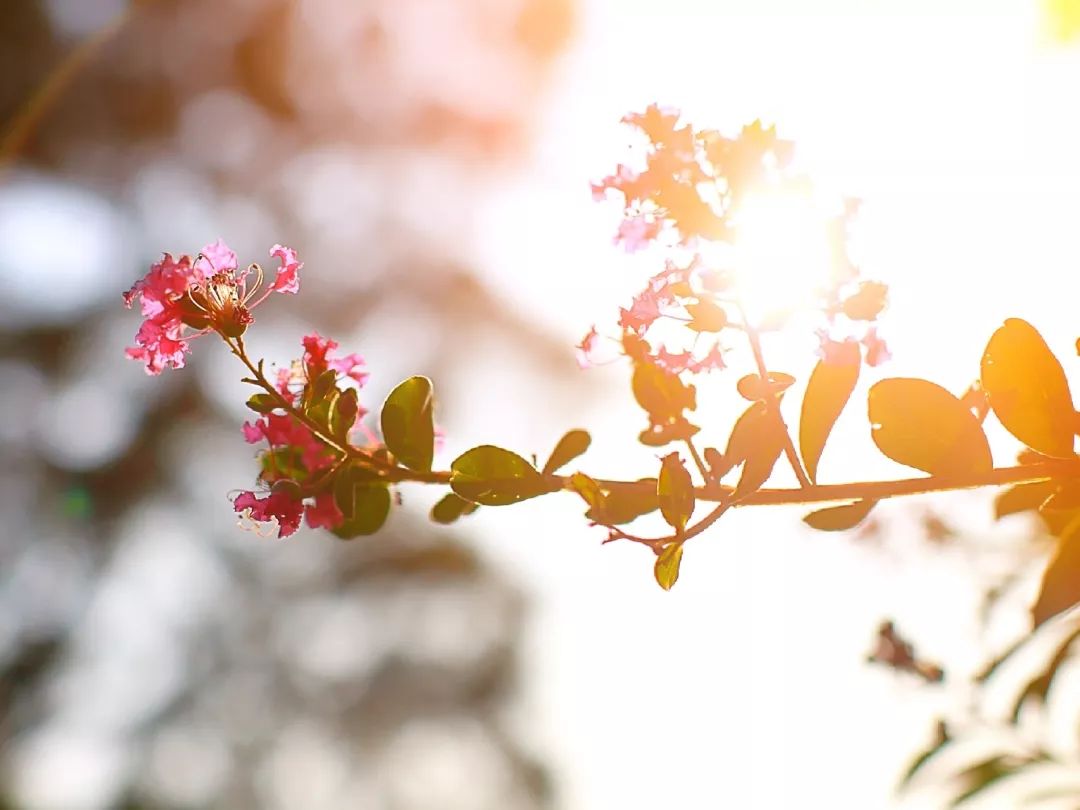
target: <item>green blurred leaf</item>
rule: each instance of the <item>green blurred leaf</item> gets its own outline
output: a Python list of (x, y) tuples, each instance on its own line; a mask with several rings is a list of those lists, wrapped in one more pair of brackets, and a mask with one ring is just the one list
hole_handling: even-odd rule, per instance
[(999, 492), (994, 498), (994, 511), (995, 519), (1000, 519), (1005, 516), (1038, 509), (1053, 493), (1057, 486), (1056, 482), (1048, 480), (1036, 482), (1020, 484), (1009, 487)]
[(1034, 625), (1037, 627), (1052, 617), (1070, 608), (1080, 601), (1080, 513), (1072, 516), (1061, 535), (1043, 576), (1039, 594), (1032, 610)]
[(918, 378), (890, 378), (878, 382), (870, 389), (868, 410), (874, 442), (884, 455), (898, 462), (934, 475), (970, 475), (988, 472), (993, 468), (989, 445), (977, 418), (954, 396), (939, 385)]
[(1024, 444), (1045, 455), (1058, 458), (1072, 458), (1076, 424), (1075, 411), (1069, 386), (1062, 366), (1034, 327), (1023, 319), (1010, 318), (992, 335), (981, 360), (981, 383), (988, 396), (991, 409), (1005, 428)]
[(265, 414), (269, 413), (279, 406), (276, 398), (267, 393), (258, 393), (251, 396), (247, 401), (247, 407), (259, 414)]
[(861, 355), (858, 343), (846, 342), (836, 346), (836, 359), (832, 362), (819, 361), (810, 377), (802, 404), (799, 435), (800, 449), (808, 476), (816, 484), (818, 466), (822, 453), (836, 421), (847, 403), (858, 381), (861, 363)]
[(665, 547), (654, 563), (654, 576), (658, 584), (666, 591), (671, 589), (678, 579), (683, 553), (683, 542), (674, 542)]
[(425, 472), (431, 471), (434, 453), (434, 434), (432, 384), (428, 377), (414, 376), (400, 383), (388, 396), (381, 411), (381, 424), (384, 440), (388, 449), (404, 466), (416, 471)]
[(660, 510), (664, 518), (678, 533), (682, 533), (695, 508), (695, 494), (691, 477), (678, 453), (671, 453), (663, 458), (657, 485), (657, 494)]
[(591, 443), (591, 438), (588, 431), (577, 429), (568, 432), (561, 438), (543, 468), (542, 473), (546, 475), (552, 474), (571, 461), (585, 453)]
[(508, 505), (553, 491), (542, 475), (520, 456), (508, 450), (490, 445), (484, 445), (472, 449), (460, 456), (452, 463), (450, 484), (455, 493), (472, 502), (490, 506)]
[(386, 521), (391, 505), (391, 496), (387, 485), (376, 480), (371, 472), (355, 465), (343, 467), (334, 480), (333, 496), (336, 504), (345, 518), (343, 525), (333, 530), (334, 534), (343, 539), (352, 539), (359, 536), (375, 534)]
[(461, 517), (471, 514), (479, 508), (477, 504), (462, 498), (452, 492), (447, 494), (435, 504), (431, 511), (431, 519), (435, 522), (442, 524), (450, 524), (456, 521)]
[(818, 510), (808, 514), (802, 519), (805, 523), (813, 528), (824, 531), (844, 531), (855, 527), (865, 519), (876, 504), (876, 500), (863, 499), (844, 505)]
[(342, 441), (347, 440), (349, 434), (356, 422), (357, 415), (359, 411), (358, 394), (357, 389), (349, 388), (342, 392), (337, 399), (333, 410), (330, 414), (329, 424), (332, 435)]

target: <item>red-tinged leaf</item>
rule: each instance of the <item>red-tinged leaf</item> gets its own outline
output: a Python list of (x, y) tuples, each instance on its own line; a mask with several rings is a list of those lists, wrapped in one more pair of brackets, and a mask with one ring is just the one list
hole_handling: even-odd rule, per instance
[(547, 475), (551, 474), (586, 452), (591, 443), (591, 438), (588, 431), (578, 429), (569, 431), (559, 441), (542, 470), (542, 474)]
[(991, 337), (981, 360), (981, 383), (987, 394), (991, 408), (1004, 427), (1024, 444), (1045, 455), (1058, 458), (1072, 458), (1076, 427), (1072, 397), (1063, 368), (1037, 330), (1025, 320), (1009, 319)]
[(683, 532), (694, 510), (695, 504), (695, 496), (691, 477), (678, 453), (672, 453), (664, 457), (657, 484), (657, 496), (661, 512), (665, 520), (679, 533)]
[(658, 584), (666, 591), (671, 589), (678, 579), (683, 553), (683, 542), (674, 542), (664, 548), (656, 560), (654, 567), (654, 576)]
[(843, 531), (856, 527), (865, 519), (876, 504), (877, 500), (859, 500), (848, 504), (819, 510), (807, 514), (803, 519), (806, 524), (815, 529), (823, 531)]
[(986, 473), (992, 469), (992, 459), (987, 439), (977, 419), (956, 397), (940, 386), (925, 380), (913, 378), (889, 378), (876, 383), (870, 390), (868, 408), (873, 440), (883, 454), (898, 462), (934, 475), (969, 475)]
[(1034, 625), (1037, 627), (1049, 619), (1080, 602), (1080, 517), (1074, 516), (1062, 533), (1044, 574), (1039, 594), (1032, 611)]
[(858, 380), (861, 363), (860, 349), (856, 342), (837, 343), (831, 362), (819, 361), (811, 375), (803, 400), (800, 421), (799, 441), (802, 457), (810, 480), (816, 484), (818, 466), (822, 453), (836, 421), (850, 398)]

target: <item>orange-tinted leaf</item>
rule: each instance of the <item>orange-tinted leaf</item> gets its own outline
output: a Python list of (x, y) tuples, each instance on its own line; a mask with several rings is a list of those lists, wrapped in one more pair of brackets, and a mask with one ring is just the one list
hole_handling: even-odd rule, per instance
[(740, 395), (750, 401), (762, 400), (783, 392), (795, 382), (795, 378), (785, 373), (779, 372), (769, 372), (765, 381), (757, 374), (749, 374), (742, 377), (737, 384), (737, 389)]
[(727, 314), (723, 308), (713, 302), (704, 300), (697, 303), (685, 305), (691, 320), (687, 327), (699, 332), (719, 332), (728, 324)]
[(805, 523), (815, 529), (823, 531), (843, 531), (856, 527), (865, 519), (876, 504), (877, 500), (859, 500), (848, 504), (819, 510), (807, 514), (803, 519)]
[(1053, 493), (1058, 486), (1054, 481), (1043, 481), (1014, 485), (1000, 492), (994, 499), (994, 507), (995, 519), (1000, 519), (1005, 516), (1038, 509)]
[(581, 472), (576, 472), (569, 478), (569, 484), (585, 501), (592, 510), (603, 510), (605, 502), (605, 496), (598, 483), (589, 476)]
[(591, 438), (588, 431), (577, 429), (568, 432), (561, 438), (542, 470), (542, 474), (547, 475), (552, 474), (571, 461), (586, 452), (591, 443)]
[(1066, 527), (1060, 538), (1044, 574), (1039, 594), (1032, 611), (1035, 627), (1080, 602), (1080, 518), (1074, 517)]
[(683, 542), (674, 542), (664, 548), (654, 564), (654, 576), (658, 584), (665, 590), (670, 590), (678, 579), (683, 553)]
[(865, 281), (860, 284), (858, 291), (842, 303), (842, 310), (846, 316), (854, 320), (875, 320), (885, 307), (888, 288), (885, 284), (873, 281)]
[(1051, 351), (1038, 331), (1026, 321), (1014, 318), (1007, 320), (991, 337), (981, 360), (981, 381), (989, 399), (990, 406), (1001, 423), (1020, 441), (1042, 454), (1059, 458), (1072, 457), (1076, 424), (1071, 393), (1061, 364)]
[(786, 429), (775, 408), (760, 401), (750, 406), (740, 417), (733, 428), (724, 457), (725, 472), (732, 467), (743, 463), (743, 472), (731, 497), (737, 501), (757, 491), (768, 479), (783, 450), (786, 439)]
[(665, 520), (679, 533), (683, 531), (695, 508), (695, 496), (691, 477), (678, 453), (672, 453), (664, 457), (657, 484), (657, 495), (661, 512)]
[(849, 399), (858, 379), (861, 362), (860, 346), (852, 341), (837, 344), (835, 361), (827, 363), (823, 360), (818, 362), (810, 378), (802, 404), (799, 435), (800, 450), (810, 480), (816, 484), (818, 464), (827, 440), (836, 421)]
[(965, 475), (985, 473), (992, 469), (992, 460), (988, 442), (976, 417), (954, 396), (939, 385), (918, 378), (889, 378), (876, 383), (869, 392), (869, 414), (873, 440), (883, 454), (898, 462), (934, 475)]

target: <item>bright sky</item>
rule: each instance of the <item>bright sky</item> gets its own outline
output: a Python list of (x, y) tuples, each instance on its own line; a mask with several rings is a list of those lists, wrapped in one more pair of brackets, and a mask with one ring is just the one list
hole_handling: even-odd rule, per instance
[[(1035, 1), (969, 2), (723, 2), (592, 0), (579, 43), (550, 99), (532, 174), (494, 194), (480, 239), (491, 273), (510, 298), (550, 319), (573, 342), (594, 321), (608, 317), (656, 266), (611, 247), (617, 211), (591, 203), (587, 184), (625, 157), (626, 134), (616, 121), (653, 101), (680, 107), (693, 122), (731, 132), (759, 116), (796, 142), (801, 160), (821, 185), (864, 199), (856, 244), (865, 274), (892, 284), (891, 309), (883, 327), (895, 357), (882, 374), (927, 376), (959, 393), (975, 376), (988, 334), (1008, 315), (1035, 322), (1077, 381), (1073, 344), (1080, 263), (1080, 107), (1075, 103), (1080, 52), (1052, 42)], [(531, 659), (525, 667), (533, 700), (527, 720), (561, 771), (567, 810), (685, 808), (889, 807), (895, 777), (930, 730), (929, 715), (942, 700), (862, 663), (879, 620), (890, 615), (933, 656), (975, 660), (968, 560), (946, 553), (917, 557), (857, 546), (848, 538), (807, 534), (798, 528), (798, 512), (741, 511), (687, 547), (681, 582), (666, 595), (651, 580), (651, 556), (641, 548), (603, 547), (567, 501), (489, 511), (472, 525), (488, 532), (495, 557), (534, 586), (538, 600)], [(647, 474), (651, 453), (621, 449), (642, 425), (628, 394), (625, 369), (601, 371), (612, 384), (611, 401), (587, 419), (596, 443), (582, 466), (633, 475)], [(900, 468), (871, 465), (864, 415), (856, 404), (839, 424), (849, 443), (827, 450), (822, 476), (896, 474)], [(964, 496), (945, 500), (976, 528), (989, 524), (986, 498)], [(999, 462), (1007, 462), (1013, 442), (993, 441)]]

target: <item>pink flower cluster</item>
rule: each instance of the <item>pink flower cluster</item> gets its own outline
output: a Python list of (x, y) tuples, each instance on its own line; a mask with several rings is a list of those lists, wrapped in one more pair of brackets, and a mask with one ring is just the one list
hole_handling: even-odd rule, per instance
[[(258, 296), (264, 274), (258, 264), (239, 270), (236, 254), (220, 240), (208, 246), (193, 260), (185, 254), (176, 259), (167, 253), (122, 296), (129, 309), (139, 297), (144, 320), (136, 336), (136, 345), (127, 349), (128, 357), (144, 362), (148, 374), (157, 375), (167, 367), (182, 368), (192, 339), (214, 331), (228, 338), (240, 337), (253, 320), (250, 312), (273, 292), (296, 293), (299, 289), (299, 272), (302, 266), (293, 250), (276, 244), (269, 253), (281, 262), (275, 278)], [(249, 289), (248, 279), (253, 273), (256, 279)]]

